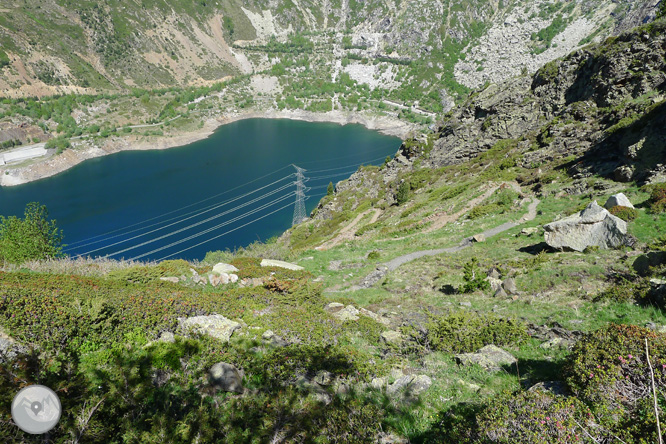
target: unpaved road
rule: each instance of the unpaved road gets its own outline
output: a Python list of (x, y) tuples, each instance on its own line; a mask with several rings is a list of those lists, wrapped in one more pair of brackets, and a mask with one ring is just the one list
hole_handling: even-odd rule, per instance
[[(388, 262), (379, 265), (376, 270), (371, 273), (361, 280), (359, 284), (351, 287), (352, 291), (364, 288), (369, 288), (381, 280), (391, 271), (395, 270), (402, 265), (419, 258), (426, 256), (433, 256), (445, 253), (454, 253), (472, 245), (473, 241), (471, 237), (462, 240), (458, 246), (439, 249), (425, 250), (414, 252), (397, 257)], [(533, 196), (528, 207), (528, 212), (520, 218), (518, 222), (507, 222), (499, 226), (487, 230), (480, 234), (487, 238), (491, 237), (515, 227), (525, 222), (533, 220), (536, 216), (536, 208), (540, 201)]]

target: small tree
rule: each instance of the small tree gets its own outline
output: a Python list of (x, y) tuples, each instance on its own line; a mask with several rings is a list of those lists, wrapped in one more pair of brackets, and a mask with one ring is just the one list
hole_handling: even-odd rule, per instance
[(472, 257), (463, 267), (463, 275), (464, 283), (460, 290), (461, 293), (471, 293), (478, 289), (483, 290), (488, 290), (490, 287), (490, 283), (485, 278), (485, 276), (478, 266), (478, 260), (476, 257)]
[(403, 181), (398, 187), (396, 198), (397, 204), (401, 205), (406, 202), (409, 198), (410, 185), (408, 181)]
[(29, 260), (49, 259), (64, 256), (61, 243), (63, 238), (62, 230), (57, 229), (55, 220), (48, 221), (48, 212), (45, 206), (35, 202), (30, 202), (26, 207), (23, 220), (14, 216), (6, 218), (0, 215), (0, 261), (19, 264)]

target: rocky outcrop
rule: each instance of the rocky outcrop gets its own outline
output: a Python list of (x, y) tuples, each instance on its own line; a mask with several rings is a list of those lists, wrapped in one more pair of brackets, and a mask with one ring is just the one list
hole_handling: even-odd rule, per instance
[(494, 371), (513, 364), (517, 361), (516, 358), (504, 350), (494, 345), (488, 345), (473, 353), (467, 353), (455, 355), (456, 361), (461, 365), (477, 364), (485, 368), (485, 369)]
[(214, 315), (204, 316), (198, 316), (186, 318), (178, 318), (179, 327), (184, 331), (193, 330), (214, 337), (224, 342), (228, 342), (233, 333), (242, 327), (240, 323), (230, 320), (221, 315), (215, 314)]
[(626, 222), (613, 215), (593, 201), (581, 212), (555, 222), (544, 225), (546, 243), (550, 246), (562, 250), (566, 249), (582, 252), (586, 247), (594, 246), (605, 249), (616, 248), (626, 244), (628, 240)]

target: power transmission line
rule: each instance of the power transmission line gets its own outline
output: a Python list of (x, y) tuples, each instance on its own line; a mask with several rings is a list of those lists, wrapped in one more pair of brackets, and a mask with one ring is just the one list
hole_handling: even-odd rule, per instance
[[(281, 198), (264, 205), (249, 212), (237, 217), (187, 237), (142, 254), (129, 259), (132, 260), (136, 260), (163, 250), (170, 248), (174, 246), (203, 235), (248, 216), (269, 207), (274, 204), (288, 199), (293, 194), (293, 192)], [(235, 229), (228, 231), (230, 232), (234, 231), (256, 221), (287, 207), (292, 204), (288, 204), (273, 212), (249, 222)], [(114, 255), (122, 253), (122, 252), (112, 254)], [(214, 239), (222, 235), (212, 238)]]
[[(273, 214), (292, 205), (288, 204), (281, 207), (265, 215), (253, 220), (233, 229), (226, 232), (213, 237), (197, 244), (184, 249), (161, 258), (157, 261), (161, 261), (173, 256), (183, 253), (183, 252), (199, 246), (216, 239), (237, 230), (257, 221)], [(306, 196), (306, 200), (308, 199)]]
[[(220, 213), (175, 231), (162, 237), (166, 237), (195, 227), (228, 214), (232, 213), (237, 210), (262, 200), (267, 197), (291, 187), (294, 184), (290, 183), (263, 195)], [(89, 255), (91, 253), (125, 243), (162, 230), (172, 226), (177, 225), (185, 221), (196, 217), (204, 213), (211, 211), (216, 208), (213, 208), (183, 219), (165, 226), (134, 236), (130, 238), (121, 240), (112, 244), (106, 245), (77, 255), (77, 257)], [(290, 195), (294, 192), (288, 194)]]
[[(272, 172), (227, 190), (194, 203), (185, 206), (151, 218), (117, 229), (112, 230), (89, 238), (74, 242), (68, 245), (69, 247), (103, 236), (127, 229), (169, 215), (200, 204), (233, 191), (270, 176), (291, 166), (292, 165), (287, 165)], [(292, 174), (280, 180), (283, 180), (287, 177), (291, 177), (293, 173)], [(261, 189), (266, 187), (262, 187)]]
[[(153, 227), (161, 225), (174, 220), (178, 221), (155, 230), (142, 234), (137, 237), (183, 222), (197, 216), (224, 206), (262, 190), (294, 176), (294, 173), (284, 177), (265, 186), (228, 200), (207, 206), (200, 210), (195, 210), (163, 221), (154, 223), (143, 227), (127, 231), (123, 231), (141, 223), (130, 225), (125, 228), (120, 228), (108, 233), (120, 232), (116, 235), (98, 238), (105, 235), (99, 235), (91, 237), (91, 241), (83, 244), (76, 245), (76, 248), (80, 248), (116, 238), (125, 235)], [(91, 250), (91, 251), (77, 255), (82, 256), (98, 250)], [(68, 245), (65, 251), (73, 249), (71, 245)], [(107, 248), (116, 244), (108, 245), (101, 248)], [(293, 186), (292, 182), (285, 187)], [(193, 215), (195, 216), (187, 217), (183, 217)], [(263, 194), (266, 196), (271, 194)], [(100, 239), (92, 240), (96, 238)], [(121, 243), (126, 241), (121, 241)]]

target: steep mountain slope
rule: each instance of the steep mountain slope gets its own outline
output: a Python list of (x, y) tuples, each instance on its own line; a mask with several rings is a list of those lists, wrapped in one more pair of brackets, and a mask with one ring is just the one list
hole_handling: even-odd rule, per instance
[(379, 92), (376, 97), (417, 103), (433, 112), (450, 106), (451, 97), (462, 97), (469, 87), (476, 87), (487, 81), (497, 82), (524, 70), (530, 71), (592, 39), (599, 39), (654, 17), (657, 0), (628, 1), (590, 0), (583, 2), (457, 0), (410, 0), (396, 1), (316, 0), (293, 2), (289, 0), (240, 2), (235, 0), (214, 1), (112, 0), (93, 2), (82, 0), (24, 0), (0, 4), (0, 95), (13, 97), (36, 96), (74, 92), (122, 91), (132, 88), (149, 88), (207, 84), (234, 75), (262, 72), (272, 69), (290, 83), (305, 79), (335, 81), (343, 73)]
[[(445, 208), (436, 196), (456, 187), (461, 183), (482, 186), (491, 181), (514, 180), (539, 190), (551, 180), (567, 178), (565, 192), (571, 194), (585, 194), (592, 177), (602, 177), (619, 182), (655, 183), (665, 180), (666, 137), (665, 124), (666, 62), (664, 56), (666, 23), (661, 20), (608, 39), (603, 44), (590, 46), (547, 64), (532, 77), (524, 76), (489, 86), (470, 95), (466, 102), (448, 113), (436, 131), (424, 138), (405, 141), (395, 159), (380, 170), (361, 170), (336, 186), (337, 198), (327, 197), (320, 204), (306, 238), (302, 226), (294, 230), (297, 247), (316, 245), (371, 204), (391, 208), (396, 202), (398, 183), (409, 182), (413, 191), (434, 194), (398, 220), (403, 230), (415, 230), (423, 224), (418, 215), (429, 215)], [(394, 220), (395, 211), (388, 211), (371, 226), (376, 229)]]

